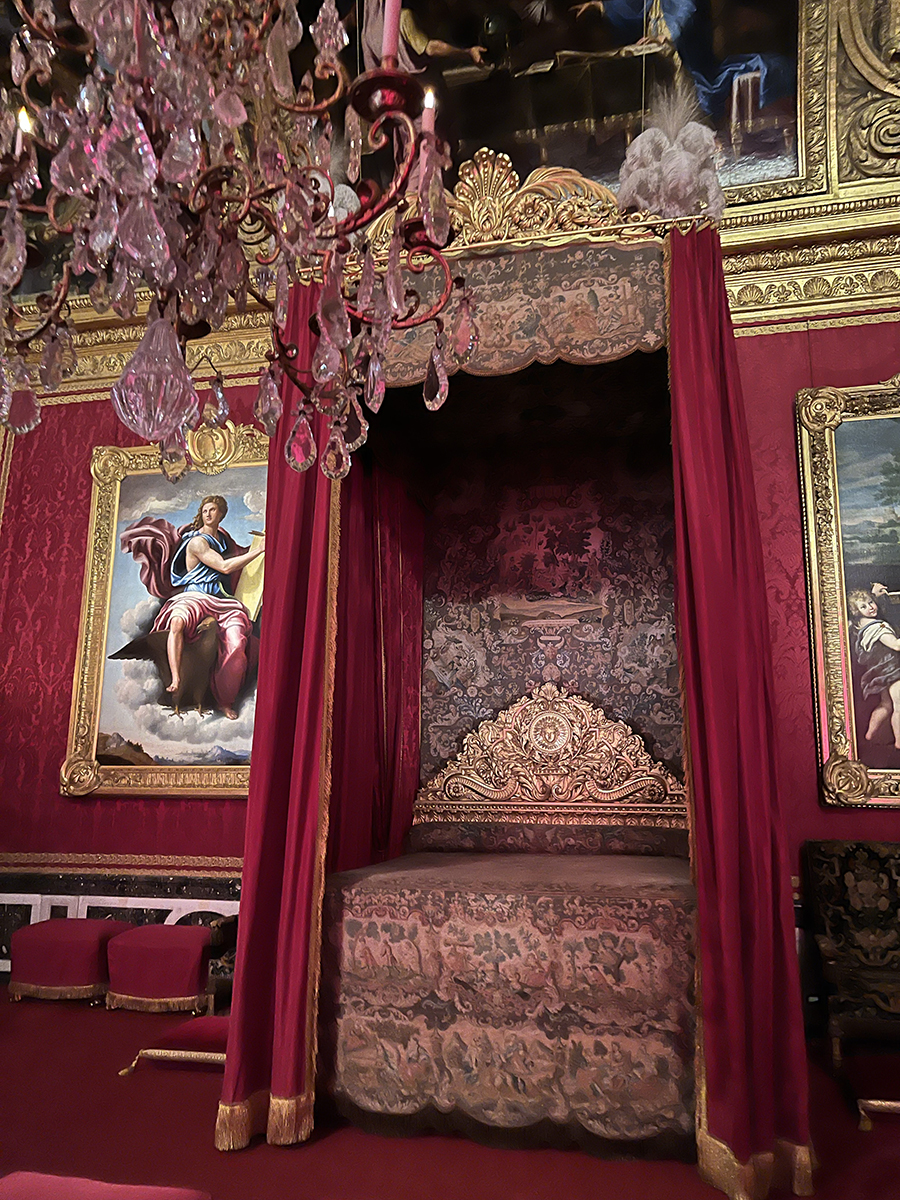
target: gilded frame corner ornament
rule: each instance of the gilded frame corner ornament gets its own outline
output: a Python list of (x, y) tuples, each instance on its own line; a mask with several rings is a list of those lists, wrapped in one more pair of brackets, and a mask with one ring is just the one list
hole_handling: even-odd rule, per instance
[[(92, 795), (199, 796), (240, 797), (248, 795), (249, 766), (116, 766), (100, 764), (96, 757), (106, 638), (109, 615), (120, 485), (127, 475), (159, 473), (159, 451), (156, 445), (133, 447), (95, 446), (90, 467), (93, 481), (84, 582), (66, 756), (60, 771), (61, 792), (74, 798)], [(258, 429), (229, 423), (209, 439), (197, 438), (194, 468), (208, 475), (218, 475), (228, 466), (265, 466), (268, 456), (268, 439)]]
[[(861, 752), (856, 707), (861, 693), (854, 686), (854, 660), (847, 600), (848, 580), (841, 516), (841, 493), (835, 435), (846, 422), (900, 418), (900, 375), (880, 384), (843, 389), (834, 388), (802, 389), (795, 400), (803, 501), (803, 530), (808, 590), (808, 608), (812, 647), (817, 742), (822, 802), (825, 806), (900, 808), (900, 768), (884, 767), (862, 761), (862, 755), (871, 753), (864, 744)], [(871, 572), (874, 576), (885, 564), (871, 563)], [(860, 564), (850, 564), (851, 572), (860, 570)]]

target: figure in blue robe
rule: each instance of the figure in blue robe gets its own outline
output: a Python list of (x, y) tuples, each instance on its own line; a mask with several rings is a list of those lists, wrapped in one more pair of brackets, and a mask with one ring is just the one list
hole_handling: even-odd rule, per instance
[[(692, 76), (701, 108), (715, 121), (723, 117), (735, 77), (751, 72), (760, 71), (760, 108), (783, 97), (794, 94), (796, 89), (796, 63), (788, 56), (780, 53), (744, 54), (731, 56), (720, 62), (713, 51), (713, 29), (708, 0), (661, 0), (662, 12), (674, 45), (686, 69)], [(652, 0), (604, 0), (602, 10), (618, 41), (624, 45), (637, 43), (645, 35), (645, 16)]]

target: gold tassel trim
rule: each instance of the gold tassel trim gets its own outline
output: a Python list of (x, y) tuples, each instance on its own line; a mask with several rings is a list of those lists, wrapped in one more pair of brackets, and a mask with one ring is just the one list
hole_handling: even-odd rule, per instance
[(205, 1008), (207, 1003), (207, 998), (205, 994), (185, 997), (163, 998), (156, 998), (136, 997), (107, 991), (106, 996), (106, 1009), (123, 1009), (157, 1013), (195, 1010), (199, 1011)]
[(796, 1196), (810, 1196), (814, 1194), (812, 1174), (816, 1164), (811, 1146), (800, 1146), (785, 1140), (777, 1140), (774, 1151), (753, 1155), (747, 1163), (740, 1162), (728, 1146), (708, 1133), (704, 1127), (697, 1130), (698, 1170), (705, 1180), (725, 1193), (732, 1200), (766, 1200), (772, 1188), (788, 1189)]
[(313, 1127), (313, 1096), (311, 1090), (297, 1097), (270, 1097), (266, 1135), (268, 1144), (277, 1145), (290, 1145), (305, 1141), (310, 1137)]
[(171, 1049), (157, 1049), (151, 1048), (140, 1051), (132, 1063), (127, 1067), (119, 1071), (120, 1076), (130, 1075), (136, 1068), (141, 1058), (157, 1061), (187, 1062), (202, 1064), (224, 1064), (226, 1057), (225, 1052), (198, 1051)]
[(270, 1097), (268, 1091), (262, 1090), (250, 1096), (247, 1100), (231, 1104), (219, 1103), (215, 1133), (215, 1146), (217, 1150), (228, 1151), (243, 1149), (248, 1145), (253, 1137), (266, 1131)]
[(11, 1000), (18, 1000), (26, 997), (42, 999), (88, 999), (105, 996), (109, 984), (105, 982), (73, 986), (45, 986), (11, 981), (8, 985), (8, 993)]

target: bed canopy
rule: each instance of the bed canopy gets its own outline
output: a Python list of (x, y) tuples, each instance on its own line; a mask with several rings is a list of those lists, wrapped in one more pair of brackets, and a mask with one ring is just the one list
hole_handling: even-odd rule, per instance
[[(677, 619), (687, 741), (686, 772), (692, 820), (692, 859), (698, 894), (700, 988), (698, 1155), (703, 1174), (734, 1197), (763, 1195), (772, 1181), (811, 1193), (806, 1064), (788, 873), (782, 852), (776, 771), (772, 750), (771, 661), (759, 531), (741, 393), (716, 230), (699, 221), (674, 228), (618, 214), (610, 192), (569, 172), (536, 172), (520, 187), (507, 159), (484, 151), (463, 167), (453, 203), (454, 253), (478, 302), (479, 347), (465, 370), (485, 376), (504, 376), (534, 362), (600, 363), (668, 345), (675, 497)], [(323, 890), (326, 871), (375, 863), (399, 854), (418, 785), (418, 662), (411, 648), (422, 641), (422, 518), (399, 479), (354, 467), (345, 481), (331, 482), (316, 469), (299, 476), (287, 466), (281, 449), (289, 430), (291, 399), (289, 395), (270, 459), (267, 522), (270, 543), (256, 728), (248, 810), (240, 936), (225, 1081), (215, 1140), (222, 1150), (243, 1147), (258, 1133), (281, 1145), (303, 1141), (312, 1133)], [(394, 344), (386, 367), (389, 386), (422, 380), (430, 346), (412, 330)], [(315, 288), (294, 290), (288, 334), (310, 361)]]

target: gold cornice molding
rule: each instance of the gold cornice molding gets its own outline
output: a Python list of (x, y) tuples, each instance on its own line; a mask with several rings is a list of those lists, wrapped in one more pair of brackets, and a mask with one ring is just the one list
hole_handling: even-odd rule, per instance
[(166, 874), (202, 877), (215, 876), (229, 878), (240, 877), (243, 865), (242, 857), (204, 856), (141, 855), (93, 853), (2, 852), (0, 856), (0, 875), (17, 873), (42, 874), (87, 874), (156, 876)]
[(726, 253), (724, 261), (727, 293), (734, 323), (742, 325), (792, 319), (813, 318), (900, 306), (900, 234), (889, 234), (874, 238), (864, 237), (812, 245), (801, 245), (744, 253)]

